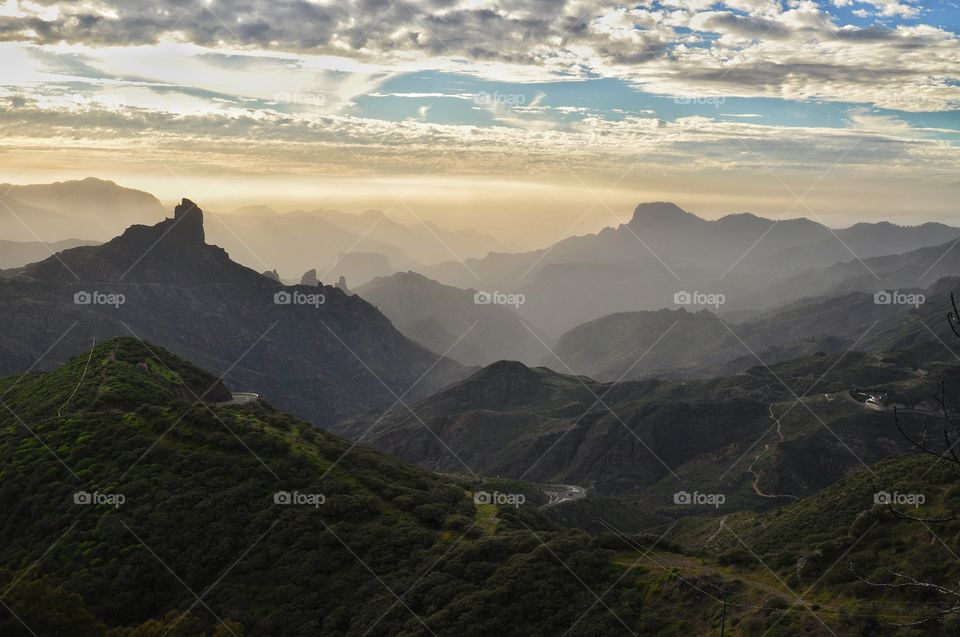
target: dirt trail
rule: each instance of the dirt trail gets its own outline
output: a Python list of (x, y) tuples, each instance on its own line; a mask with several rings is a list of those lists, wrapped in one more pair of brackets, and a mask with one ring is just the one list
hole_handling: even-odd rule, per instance
[(760, 489), (759, 482), (761, 478), (761, 474), (752, 467), (766, 454), (773, 451), (777, 445), (785, 440), (781, 426), (781, 421), (775, 415), (773, 411), (774, 402), (768, 406), (769, 417), (773, 420), (776, 425), (776, 431), (779, 439), (777, 443), (772, 444), (765, 444), (760, 453), (756, 455), (747, 470), (754, 478), (751, 485), (754, 492), (760, 497), (773, 499), (780, 498), (787, 498), (795, 500), (801, 499), (796, 496), (788, 494), (769, 494), (764, 492)]

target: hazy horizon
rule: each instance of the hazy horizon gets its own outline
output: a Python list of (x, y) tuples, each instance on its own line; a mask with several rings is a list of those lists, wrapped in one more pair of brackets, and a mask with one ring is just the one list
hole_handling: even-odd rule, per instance
[[(406, 225), (429, 222), (446, 231), (472, 230), (495, 239), (517, 251), (541, 249), (567, 237), (594, 233), (629, 222), (636, 207), (644, 203), (669, 202), (703, 219), (712, 220), (735, 214), (752, 214), (775, 221), (806, 218), (834, 229), (846, 228), (857, 223), (888, 222), (905, 226), (916, 226), (932, 221), (960, 227), (960, 209), (948, 203), (942, 214), (924, 212), (936, 203), (926, 199), (920, 209), (914, 203), (902, 205), (910, 211), (895, 212), (888, 198), (889, 213), (840, 210), (833, 212), (796, 205), (784, 210), (770, 204), (740, 209), (732, 197), (679, 195), (670, 199), (667, 193), (655, 191), (632, 192), (620, 191), (608, 193), (599, 204), (593, 193), (575, 190), (560, 199), (556, 192), (569, 186), (522, 185), (517, 182), (491, 181), (481, 194), (470, 197), (470, 205), (464, 204), (465, 195), (439, 189), (436, 197), (423, 198), (422, 188), (399, 179), (384, 188), (394, 193), (414, 193), (396, 197), (373, 197), (360, 193), (350, 197), (340, 194), (310, 196), (307, 192), (297, 197), (260, 194), (252, 187), (249, 195), (234, 193), (230, 188), (218, 195), (199, 198), (186, 186), (181, 190), (167, 184), (156, 191), (137, 185), (141, 180), (86, 174), (62, 177), (51, 184), (90, 178), (113, 182), (122, 187), (146, 192), (158, 198), (167, 211), (184, 197), (197, 201), (212, 213), (229, 217), (248, 207), (265, 206), (281, 214), (299, 211), (327, 210), (358, 216), (370, 210), (382, 212), (390, 219)], [(506, 213), (506, 207), (515, 192), (522, 192), (531, 197), (522, 210)], [(43, 185), (29, 180), (0, 180), (14, 186)], [(491, 210), (509, 215), (509, 225), (494, 214), (483, 214)], [(504, 188), (505, 192), (489, 193), (495, 187)], [(168, 196), (160, 192), (176, 193)]]
[(672, 201), (707, 218), (745, 211), (773, 218), (806, 216), (836, 227), (883, 219), (903, 224), (929, 220), (957, 223), (960, 188), (960, 14), (948, 4), (893, 0), (790, 0), (731, 0), (723, 4), (680, 0), (624, 6), (585, 0), (529, 3), (489, 0), (403, 4), (306, 2), (277, 5), (161, 2), (151, 13), (115, 0), (78, 4), (51, 0), (38, 3), (8, 1), (0, 6), (0, 53), (8, 64), (2, 87), (0, 176), (25, 184), (95, 176), (152, 192), (167, 203), (186, 195), (219, 210), (255, 203), (287, 208), (309, 204), (348, 210), (377, 208), (410, 218), (475, 229), (531, 247), (614, 224), (642, 201)]

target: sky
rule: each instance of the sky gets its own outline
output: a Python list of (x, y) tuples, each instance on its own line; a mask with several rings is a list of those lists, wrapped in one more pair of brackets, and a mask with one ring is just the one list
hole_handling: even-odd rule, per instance
[(960, 225), (960, 6), (956, 1), (859, 0), (673, 0), (627, 4), (585, 0), (0, 0), (0, 182), (33, 183), (94, 176), (150, 191), (167, 202), (185, 195), (225, 211), (262, 202), (283, 210), (306, 206), (358, 210), (377, 207), (404, 221), (430, 220), (451, 228), (472, 227), (528, 248), (628, 220), (636, 203), (666, 199), (707, 218), (745, 210), (774, 218), (809, 217), (836, 227), (879, 218), (906, 224), (938, 219)]

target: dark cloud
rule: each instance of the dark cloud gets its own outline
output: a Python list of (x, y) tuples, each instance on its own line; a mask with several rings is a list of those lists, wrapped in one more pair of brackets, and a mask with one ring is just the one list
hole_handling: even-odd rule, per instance
[(734, 35), (742, 38), (775, 40), (790, 38), (793, 31), (775, 20), (751, 16), (738, 15), (731, 12), (709, 12), (697, 15), (692, 23), (698, 30)]

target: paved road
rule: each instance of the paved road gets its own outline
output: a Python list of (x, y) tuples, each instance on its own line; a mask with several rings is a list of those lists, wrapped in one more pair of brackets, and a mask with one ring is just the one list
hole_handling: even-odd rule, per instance
[(259, 400), (259, 394), (250, 392), (233, 392), (231, 400), (217, 403), (219, 405), (241, 405), (250, 403)]
[(543, 485), (541, 488), (544, 494), (548, 496), (549, 500), (546, 504), (540, 507), (541, 510), (550, 508), (568, 502), (583, 499), (586, 495), (586, 489), (582, 487), (571, 485)]

